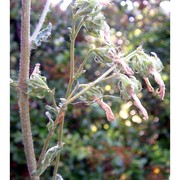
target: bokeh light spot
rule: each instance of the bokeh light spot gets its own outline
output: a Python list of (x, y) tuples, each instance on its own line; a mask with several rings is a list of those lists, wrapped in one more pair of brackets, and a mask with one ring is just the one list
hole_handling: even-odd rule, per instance
[(129, 115), (126, 110), (122, 110), (124, 109), (120, 110), (119, 114), (121, 118), (126, 119), (130, 116)]
[(109, 127), (109, 125), (108, 124), (104, 124), (103, 127), (103, 128), (107, 130)]
[(111, 90), (111, 86), (110, 85), (106, 85), (105, 88), (106, 91), (110, 91)]
[(142, 121), (142, 119), (137, 115), (136, 115), (132, 117), (132, 121), (137, 123), (141, 123)]
[(159, 174), (160, 173), (160, 169), (156, 167), (156, 168), (153, 169), (153, 173), (155, 174)]
[(139, 36), (141, 34), (141, 30), (139, 29), (135, 29), (134, 34), (135, 36)]
[(128, 120), (125, 121), (126, 126), (131, 126), (131, 122)]
[(95, 133), (97, 131), (97, 127), (95, 125), (91, 125), (91, 131)]

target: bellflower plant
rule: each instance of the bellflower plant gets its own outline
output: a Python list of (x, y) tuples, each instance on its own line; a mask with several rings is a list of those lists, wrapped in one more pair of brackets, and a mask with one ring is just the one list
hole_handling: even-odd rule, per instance
[[(134, 99), (134, 104), (140, 111), (144, 119), (148, 120), (148, 115), (147, 111), (138, 98), (138, 94), (142, 89), (140, 81), (135, 77), (137, 73), (144, 79), (150, 92), (153, 92), (154, 90), (150, 83), (149, 78), (153, 77), (159, 86), (160, 87), (156, 91), (162, 101), (165, 95), (165, 85), (159, 72), (164, 68), (160, 60), (154, 52), (151, 56), (145, 53), (141, 46), (132, 52), (125, 56), (121, 54), (111, 39), (110, 34), (110, 28), (105, 19), (105, 17), (101, 11), (103, 7), (105, 7), (111, 4), (109, 1), (95, 0), (76, 0), (72, 6), (72, 26), (70, 29), (70, 48), (69, 52), (70, 56), (70, 67), (69, 82), (65, 97), (59, 97), (59, 102), (56, 102), (54, 97), (55, 93), (55, 89), (51, 89), (48, 85), (45, 77), (41, 75), (40, 68), (40, 62), (35, 65), (33, 73), (29, 75), (30, 56), (32, 48), (33, 49), (38, 52), (38, 47), (50, 37), (52, 28), (51, 22), (44, 30), (42, 27), (46, 16), (49, 11), (49, 7), (52, 1), (47, 0), (42, 14), (33, 34), (30, 37), (30, 18), (31, 0), (22, 0), (21, 39), (21, 51), (19, 76), (18, 83), (11, 79), (11, 83), (18, 90), (19, 100), (19, 110), (22, 128), (23, 142), (26, 156), (30, 179), (40, 179), (40, 178), (50, 165), (54, 163), (53, 180), (55, 180), (62, 176), (58, 172), (60, 154), (65, 144), (63, 141), (63, 128), (65, 121), (68, 106), (76, 100), (78, 100), (89, 105), (96, 103), (103, 109), (107, 119), (110, 123), (116, 119), (116, 118), (110, 106), (103, 100), (104, 94), (101, 85), (102, 81), (106, 83), (110, 79), (115, 79), (118, 81), (117, 86), (120, 90), (120, 97), (125, 100), (130, 99)], [(48, 133), (40, 155), (36, 164), (31, 127), (29, 109), (29, 97), (38, 98), (45, 98), (50, 95), (52, 101), (52, 105), (45, 105), (46, 111), (45, 113), (49, 121), (47, 125)], [(89, 46), (91, 47), (77, 70), (75, 72), (75, 64), (76, 58), (74, 49), (76, 38), (82, 27), (85, 34), (98, 38), (104, 39), (100, 47), (97, 47), (93, 44)], [(82, 76), (86, 71), (85, 66), (91, 54), (95, 56), (97, 63), (103, 63), (105, 68), (100, 76), (93, 81), (86, 84), (80, 84), (77, 79)], [(51, 147), (49, 147), (51, 139), (54, 134), (57, 134), (58, 138), (58, 143)], [(52, 114), (56, 116), (53, 118)]]

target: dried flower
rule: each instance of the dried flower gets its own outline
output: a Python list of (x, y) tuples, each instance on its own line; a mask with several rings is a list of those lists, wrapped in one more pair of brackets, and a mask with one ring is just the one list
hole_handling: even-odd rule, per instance
[(36, 75), (39, 74), (37, 75), (41, 74), (40, 68), (40, 64), (38, 63), (37, 62), (33, 71), (32, 75)]
[(153, 75), (155, 80), (159, 85), (160, 89), (157, 89), (156, 92), (159, 96), (161, 99), (162, 101), (164, 99), (165, 93), (165, 85), (162, 79), (160, 74), (156, 69), (154, 66), (151, 66), (149, 69), (149, 73)]
[(142, 113), (144, 117), (145, 120), (148, 119), (148, 114), (146, 110), (142, 105), (138, 97), (137, 98), (137, 93), (141, 90), (141, 86), (139, 81), (133, 76), (130, 77), (130, 78), (123, 74), (120, 74), (121, 85), (120, 89), (121, 87), (121, 94), (122, 94), (124, 98), (129, 99), (131, 96), (134, 100), (134, 105), (138, 107)]
[(100, 0), (99, 3), (99, 5), (104, 6), (110, 5), (110, 4), (109, 0)]
[(49, 87), (48, 86), (46, 81), (46, 77), (40, 75), (41, 71), (40, 70), (40, 65), (38, 62), (35, 66), (35, 67), (31, 75), (30, 74), (30, 78), (28, 82), (28, 92), (31, 96), (35, 97), (42, 98), (47, 94), (45, 93), (49, 93), (50, 91)]
[(154, 92), (154, 88), (152, 87), (148, 78), (147, 77), (143, 77), (144, 81), (145, 80), (147, 87), (149, 91), (150, 92)]
[(101, 107), (104, 111), (105, 111), (106, 115), (108, 121), (114, 121), (115, 119), (114, 113), (112, 111), (110, 107), (107, 103), (103, 102), (103, 100), (101, 99), (96, 99), (96, 101)]
[(114, 62), (120, 65), (120, 66), (124, 73), (130, 76), (131, 76), (135, 73), (133, 71), (125, 61), (120, 57), (120, 53), (116, 53), (118, 52), (114, 49), (114, 51), (111, 47), (111, 50), (109, 52), (109, 56), (112, 60)]
[(134, 91), (131, 87), (128, 87), (127, 90), (128, 92), (134, 100), (134, 105), (139, 108), (143, 115), (144, 116), (143, 119), (146, 120), (148, 119), (148, 114), (146, 110), (142, 105), (139, 99)]
[(152, 52), (150, 53), (154, 56), (149, 56), (148, 54), (144, 53), (145, 52), (141, 49), (138, 49), (138, 54), (136, 55), (137, 59), (134, 59), (134, 69), (141, 74), (141, 75), (145, 81), (147, 85), (149, 91), (152, 92), (154, 91), (153, 87), (151, 85), (148, 78), (149, 76), (153, 75), (155, 80), (158, 84), (160, 88), (156, 90), (156, 92), (163, 101), (165, 94), (165, 85), (161, 77), (160, 72), (163, 68), (162, 62), (160, 60), (154, 52)]
[(107, 43), (111, 43), (110, 32), (110, 27), (109, 26), (105, 21), (104, 26), (103, 32), (104, 38), (104, 39)]
[(131, 76), (135, 73), (133, 71), (129, 66), (123, 59), (119, 58), (116, 59), (112, 61), (116, 62), (121, 65), (122, 69), (123, 69), (124, 73), (130, 76)]

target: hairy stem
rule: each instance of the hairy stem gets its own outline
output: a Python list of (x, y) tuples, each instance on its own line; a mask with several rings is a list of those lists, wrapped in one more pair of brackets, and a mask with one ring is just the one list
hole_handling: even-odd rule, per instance
[(30, 41), (35, 40), (42, 27), (43, 24), (47, 14), (49, 10), (49, 5), (50, 7), (51, 0), (47, 0), (47, 1), (44, 8), (41, 16), (35, 30), (33, 34), (30, 39)]
[(27, 163), (29, 173), (32, 180), (36, 179), (40, 179), (37, 177), (32, 177), (31, 175), (32, 171), (36, 169), (36, 162), (33, 143), (31, 127), (29, 109), (29, 96), (30, 95), (26, 94), (27, 90), (27, 82), (29, 79), (29, 73), (30, 53), (30, 42), (29, 44), (30, 36), (30, 16), (31, 0), (22, 0), (22, 6), (21, 27), (21, 44), (20, 61), (20, 65), (18, 81), (18, 90), (19, 100), (18, 102), (19, 106), (20, 120), (21, 118), (22, 134), (24, 147)]

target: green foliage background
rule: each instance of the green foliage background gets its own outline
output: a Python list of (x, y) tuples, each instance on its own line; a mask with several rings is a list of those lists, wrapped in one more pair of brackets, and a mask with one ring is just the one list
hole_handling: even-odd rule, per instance
[[(71, 180), (81, 179), (86, 180), (114, 180), (118, 179), (123, 180), (142, 180), (147, 179), (154, 180), (163, 180), (168, 179), (170, 162), (169, 153), (170, 149), (170, 111), (169, 107), (170, 91), (170, 81), (169, 77), (170, 65), (170, 28), (169, 15), (164, 14), (159, 5), (162, 1), (158, 0), (143, 1), (139, 0), (124, 1), (112, 0), (114, 4), (103, 10), (106, 17), (107, 21), (111, 28), (111, 37), (116, 44), (120, 46), (122, 53), (126, 54), (132, 51), (142, 43), (146, 53), (156, 52), (162, 61), (164, 68), (162, 72), (162, 76), (166, 86), (166, 95), (164, 101), (160, 101), (157, 95), (149, 93), (144, 83), (142, 81), (144, 90), (139, 95), (150, 116), (148, 122), (140, 119), (136, 107), (132, 105), (132, 101), (124, 102), (117, 98), (105, 99), (111, 106), (116, 116), (117, 120), (112, 123), (107, 122), (104, 112), (95, 104), (91, 106), (87, 106), (81, 103), (73, 104), (69, 107), (67, 115), (65, 119), (64, 142), (66, 143), (62, 152), (60, 167), (59, 172), (64, 179)], [(51, 8), (51, 12), (48, 15), (44, 27), (46, 27), (50, 21), (53, 25), (52, 34), (48, 42), (44, 43), (37, 49), (32, 51), (30, 72), (36, 63), (42, 63), (42, 74), (47, 77), (49, 87), (56, 87), (56, 98), (57, 102), (60, 97), (64, 97), (68, 82), (69, 66), (69, 34), (68, 27), (71, 26), (71, 12), (69, 7), (66, 12), (61, 11), (58, 6)], [(20, 121), (18, 111), (17, 96), (17, 92), (11, 89), (11, 152), (11, 179), (28, 179), (28, 173), (23, 148)], [(30, 109), (33, 135), (36, 157), (38, 157), (48, 132), (46, 126), (48, 120), (45, 115), (45, 110), (44, 106), (51, 103), (49, 97), (42, 100), (34, 98), (30, 98)], [(11, 56), (11, 78), (16, 80), (18, 76), (20, 41), (20, 1), (11, 0), (10, 22)], [(76, 68), (80, 64), (90, 44), (94, 40), (84, 35), (82, 31), (77, 38), (76, 47)], [(98, 77), (101, 71), (100, 65), (96, 64), (91, 56), (86, 67), (87, 73), (78, 80), (81, 82), (88, 82), (93, 80)], [(40, 15), (42, 11), (44, 0), (38, 1), (32, 1), (31, 24), (31, 31), (32, 33)], [(113, 85), (114, 81), (109, 81), (108, 84), (102, 84), (106, 92), (118, 96), (118, 89)], [(42, 179), (51, 179), (53, 167), (49, 167), (42, 177)], [(55, 145), (57, 138), (55, 135), (50, 145)], [(153, 82), (154, 87), (158, 86)], [(134, 6), (132, 10), (130, 4)]]

